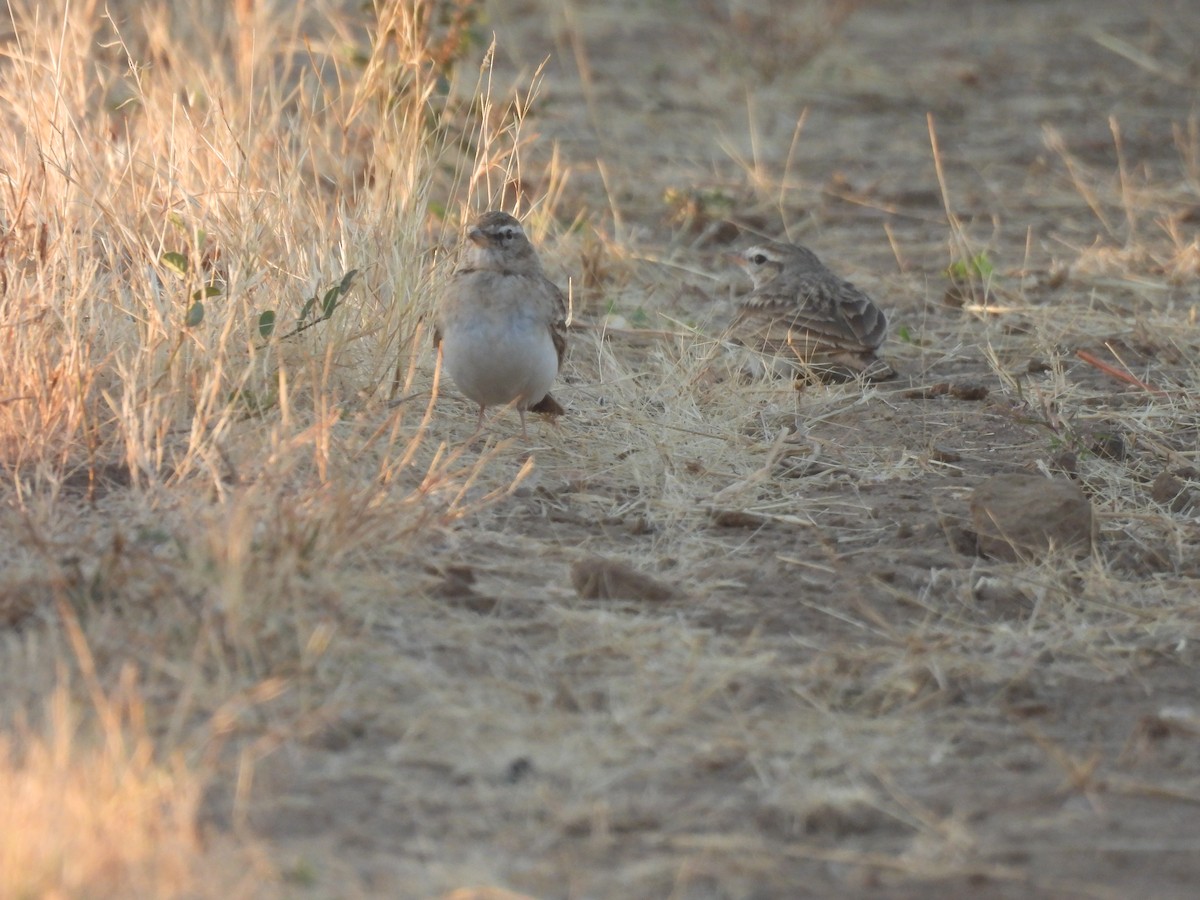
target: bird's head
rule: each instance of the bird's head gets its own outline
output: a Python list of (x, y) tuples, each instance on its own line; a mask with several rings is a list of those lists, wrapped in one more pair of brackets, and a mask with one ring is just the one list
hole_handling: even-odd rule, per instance
[(536, 253), (518, 220), (506, 213), (498, 211), (484, 213), (467, 231), (465, 249), (466, 263), (470, 268), (512, 270), (527, 268), (539, 269)]
[(749, 247), (738, 253), (729, 254), (728, 259), (745, 269), (752, 279), (756, 290), (776, 279), (785, 268), (820, 265), (812, 252), (802, 246), (785, 244), (774, 242), (764, 242)]

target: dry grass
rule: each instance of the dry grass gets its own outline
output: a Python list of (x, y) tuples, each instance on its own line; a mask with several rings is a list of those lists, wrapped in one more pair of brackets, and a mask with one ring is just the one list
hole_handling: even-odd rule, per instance
[(19, 759), (6, 752), (0, 755), (0, 783), (6, 795), (6, 837), (3, 848), (4, 894), (10, 896), (87, 895), (98, 888), (127, 895), (158, 896), (180, 894), (197, 880), (197, 868), (202, 852), (195, 825), (201, 787), (185, 766), (164, 767), (153, 762), (153, 745), (144, 733), (127, 743), (120, 731), (108, 735), (111, 743), (94, 748), (74, 733), (77, 714), (71, 710), (66, 690), (55, 693), (45, 736), (24, 736), (25, 747)]
[[(6, 895), (173, 895), (231, 888), (204, 878), (210, 844), (199, 839), (201, 793), (221, 771), (235, 774), (234, 818), (240, 822), (256, 759), (324, 722), (324, 688), (313, 689), (342, 628), (356, 574), (411, 556), (423, 531), (483, 509), (520, 477), (474, 490), (491, 457), (424, 440), (431, 413), (425, 325), (436, 252), (459, 220), (431, 218), (428, 208), (451, 198), (464, 210), (491, 202), (516, 177), (522, 109), (437, 96), (442, 79), (452, 75), (465, 21), (439, 22), (431, 5), (390, 4), (371, 17), (334, 9), (292, 13), (239, 6), (77, 6), (65, 12), (15, 4), (6, 60), (4, 168), (2, 445), (10, 501), (4, 529), (13, 549), (4, 568), (10, 698), (7, 722), (55, 690), (52, 715), (20, 728), (6, 748), (4, 778), (23, 788), (5, 812)], [(74, 704), (68, 668), (88, 671), (91, 703)], [(74, 608), (83, 626), (72, 648), (61, 631)], [(448, 142), (458, 126), (475, 122), (466, 148)], [(241, 890), (255, 895), (273, 878), (269, 868)], [(105, 699), (112, 679), (121, 681), (118, 701)]]
[[(1197, 849), (1185, 826), (1199, 797), (1190, 656), (1197, 623), (1197, 303), (1200, 140), (1194, 115), (1151, 126), (1116, 113), (1018, 129), (1020, 92), (990, 86), (1030, 67), (936, 45), (904, 81), (876, 28), (934, 34), (921, 13), (855, 3), (769, 4), (769, 16), (711, 3), (682, 23), (633, 3), (600, 8), (551, 0), (480, 7), (477, 3), (281, 4), (14, 4), (0, 92), (0, 466), (3, 482), (0, 636), (0, 894), (7, 896), (436, 896), (466, 885), (502, 885), (537, 897), (792, 897), (799, 883), (822, 895), (1115, 896), (1169, 891), (1175, 860)], [(495, 205), (525, 217), (554, 278), (572, 287), (576, 321), (561, 395), (572, 414), (520, 445), (511, 413), (471, 444), (472, 410), (434, 375), (426, 317), (463, 219)], [(714, 261), (739, 232), (803, 239), (890, 307), (899, 384), (806, 387), (746, 378), (719, 338), (737, 282)], [(1096, 555), (999, 563), (974, 555), (964, 530), (971, 487), (986, 474), (1025, 469), (1079, 480), (1101, 517)], [(1086, 47), (1133, 65), (1144, 95), (1175, 98), (1192, 58), (1184, 15), (1131, 41), (1098, 19)], [(1038, 41), (985, 3), (962, 28), (984, 47), (993, 32), (1038, 60)], [(570, 580), (600, 557), (645, 574), (581, 597)], [(986, 402), (965, 400), (936, 384), (987, 387)], [(1068, 54), (1063, 72), (1091, 71)]]

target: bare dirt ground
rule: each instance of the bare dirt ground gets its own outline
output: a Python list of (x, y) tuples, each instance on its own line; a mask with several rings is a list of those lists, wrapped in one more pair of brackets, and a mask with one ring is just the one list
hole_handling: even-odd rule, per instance
[[(484, 459), (456, 512), (396, 541), (383, 520), (401, 508), (348, 490), (336, 517), (287, 498), (297, 471), (263, 476), (253, 503), (189, 507), (167, 491), (133, 504), (120, 484), (89, 506), (69, 491), (4, 525), (26, 547), (31, 515), (63, 540), (106, 555), (103, 601), (160, 572), (163, 607), (92, 615), (83, 625), (110, 688), (126, 658), (140, 663), (154, 738), (207, 766), (196, 818), (213, 871), (244, 842), (261, 858), (259, 875), (227, 879), (249, 895), (438, 897), (472, 886), (537, 898), (1044, 897), (1190, 897), (1200, 876), (1200, 718), (1195, 645), (1200, 617), (1200, 408), (1197, 403), (1200, 289), (1200, 12), (1180, 2), (584, 3), (508, 0), (489, 4), (497, 84), (524, 84), (545, 58), (522, 173), (548, 272), (573, 287), (576, 318), (560, 396), (570, 415), (519, 443), (515, 416), (493, 418), (492, 438), (465, 448), (462, 466)], [(806, 385), (745, 378), (717, 340), (743, 282), (719, 257), (757, 235), (803, 242), (888, 310), (892, 335), (882, 351), (901, 376), (882, 385)], [(973, 488), (988, 476), (1011, 471), (1075, 479), (1100, 520), (1093, 555), (999, 562), (977, 554), (967, 510)], [(250, 598), (305, 598), (247, 612), (246, 642), (178, 644), (162, 627), (176, 607), (207, 622), (200, 599), (246, 530), (262, 566), (220, 588)], [(638, 570), (670, 588), (670, 597), (632, 587), (611, 598), (580, 596), (571, 568), (597, 557)], [(473, 409), (444, 384), (423, 458), (470, 438)], [(387, 408), (351, 402), (331, 441), (385, 427)], [(10, 673), (44, 641), (69, 658), (70, 637), (44, 638), (28, 623), (4, 653)], [(322, 546), (324, 529), (358, 536), (325, 559), (287, 548)], [(44, 665), (12, 704), (48, 697), (56, 673)], [(1144, 382), (1147, 390), (1080, 360), (1079, 349)], [(547, 200), (553, 149), (566, 186)], [(420, 358), (417, 387), (428, 388), (432, 358)]]
[[(624, 324), (681, 332), (720, 317), (731, 292), (718, 256), (735, 234), (711, 223), (731, 219), (747, 234), (803, 240), (890, 310), (899, 382), (868, 390), (722, 381), (689, 393), (642, 374), (707, 351), (684, 338), (651, 348), (616, 331), (600, 346), (578, 339), (565, 397), (573, 411), (520, 494), (457, 532), (439, 559), (479, 574), (469, 594), (445, 602), (492, 622), (485, 646), (448, 649), (447, 672), (496, 697), (490, 727), (469, 726), (443, 767), (412, 761), (413, 795), (434, 806), (412, 836), (475, 848), (476, 878), (542, 896), (711, 897), (860, 896), (1187, 896), (1195, 887), (1199, 750), (1193, 693), (1199, 535), (1194, 506), (1177, 513), (1148, 496), (1153, 478), (1196, 461), (1196, 170), (1175, 135), (1195, 126), (1200, 18), (1184, 4), (1028, 3), (865, 3), (843, 22), (826, 6), (618, 3), (593, 8), (514, 3), (492, 7), (501, 67), (528, 72), (550, 55), (536, 130), (557, 142), (572, 175), (559, 214), (603, 221), (613, 277), (587, 312), (611, 311)], [(980, 559), (954, 534), (973, 484), (992, 473), (1065, 467), (1085, 485), (1104, 521), (1098, 555), (1087, 563), (1001, 564)], [(677, 586), (678, 598), (662, 603), (581, 602), (572, 596), (565, 570), (581, 553), (616, 557)], [(981, 303), (947, 304), (945, 270), (957, 255), (942, 201), (996, 267)], [(1079, 348), (1113, 359), (1106, 346), (1152, 383), (1185, 395), (1165, 405), (1073, 358)], [(984, 399), (914, 396), (913, 389), (944, 382), (987, 387)], [(617, 407), (632, 400), (605, 366), (609, 353), (642, 407), (632, 425)], [(558, 276), (579, 278), (586, 261), (547, 251)], [(721, 448), (703, 438), (725, 415), (741, 433)], [(932, 114), (949, 194), (940, 192), (926, 114)], [(750, 514), (729, 528), (705, 518), (722, 505)], [(788, 468), (788, 453), (816, 448), (819, 462)], [(807, 439), (773, 455), (775, 437), (792, 429)], [(1111, 433), (1124, 442), (1114, 460), (1096, 448)], [(379, 805), (376, 833), (393, 833), (392, 812)], [(373, 815), (351, 802), (342, 816)]]

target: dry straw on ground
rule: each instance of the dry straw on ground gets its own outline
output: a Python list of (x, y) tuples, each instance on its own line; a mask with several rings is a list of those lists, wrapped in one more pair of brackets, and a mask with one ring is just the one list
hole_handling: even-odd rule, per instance
[[(0, 630), (0, 896), (332, 896), (741, 897), (758, 896), (1173, 896), (1195, 881), (1199, 749), (1194, 691), (1197, 562), (1200, 131), (1194, 111), (1200, 24), (1181, 4), (1141, 13), (1118, 4), (1060, 0), (1050, 17), (1008, 3), (698, 5), (677, 16), (649, 3), (459, 2), (12, 5), (0, 93), (0, 472)], [(478, 441), (471, 406), (435, 378), (426, 317), (464, 219), (494, 205), (519, 213), (558, 283), (571, 286), (575, 320), (561, 395), (571, 415), (520, 444), (515, 414), (495, 411)], [(799, 385), (746, 377), (719, 337), (741, 283), (717, 259), (750, 236), (802, 239), (890, 309), (896, 384)], [(981, 557), (968, 519), (974, 485), (1009, 471), (1076, 480), (1097, 515), (1095, 552)]]

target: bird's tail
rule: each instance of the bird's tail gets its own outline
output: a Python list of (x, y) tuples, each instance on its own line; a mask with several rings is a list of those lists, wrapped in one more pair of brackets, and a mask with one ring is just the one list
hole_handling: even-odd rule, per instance
[(529, 412), (539, 413), (554, 416), (560, 416), (565, 414), (565, 410), (550, 394), (546, 394), (540, 401), (528, 407)]

